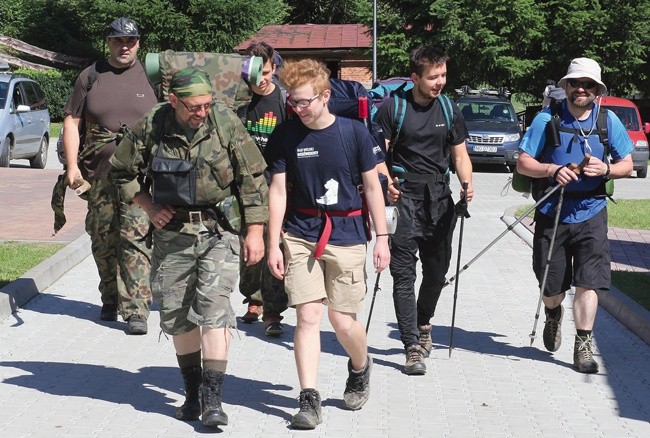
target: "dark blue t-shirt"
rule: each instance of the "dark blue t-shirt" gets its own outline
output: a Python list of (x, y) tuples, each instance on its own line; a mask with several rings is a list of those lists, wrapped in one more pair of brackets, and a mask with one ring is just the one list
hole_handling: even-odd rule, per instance
[[(271, 174), (286, 173), (289, 211), (283, 228), (292, 234), (311, 242), (317, 241), (324, 223), (323, 218), (314, 217), (295, 211), (296, 208), (336, 211), (356, 210), (362, 207), (361, 198), (355, 185), (354, 180), (342, 141), (339, 126), (342, 122), (338, 116), (330, 127), (319, 130), (308, 129), (297, 117), (279, 125), (270, 136), (265, 153), (265, 157)], [(367, 128), (361, 122), (350, 120), (351, 131), (343, 126), (342, 133), (350, 137), (348, 143), (351, 149), (350, 160), (356, 160), (358, 172), (365, 172), (374, 168), (378, 162), (376, 155), (379, 151)], [(355, 217), (332, 217), (332, 232), (329, 243), (336, 245), (349, 245), (367, 242), (362, 216)], [(357, 180), (362, 183), (361, 177)]]

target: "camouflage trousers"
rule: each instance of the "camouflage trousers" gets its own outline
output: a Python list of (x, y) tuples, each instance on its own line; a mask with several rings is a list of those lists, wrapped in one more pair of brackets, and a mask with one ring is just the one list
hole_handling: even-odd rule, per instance
[(151, 285), (154, 297), (160, 309), (160, 327), (165, 334), (178, 335), (189, 332), (199, 326), (213, 328), (232, 328), (236, 326), (234, 311), (230, 302), (230, 296), (235, 287), (238, 275), (237, 240), (212, 233), (204, 228), (200, 230), (197, 225), (197, 234), (192, 234), (163, 229), (154, 231), (153, 244)]
[[(263, 302), (263, 318), (271, 316), (283, 318), (279, 315), (287, 309), (288, 301), (288, 297), (285, 291), (284, 282), (274, 277), (268, 268), (266, 256), (259, 262), (255, 265), (247, 266), (243, 258), (243, 251), (240, 251), (240, 277), (239, 288), (240, 292), (245, 298), (243, 302), (246, 303), (252, 300)], [(267, 229), (265, 225), (264, 230), (264, 241), (267, 242)], [(244, 237), (240, 235), (240, 244), (243, 248), (244, 241)]]
[(135, 314), (148, 317), (152, 299), (149, 279), (150, 275), (150, 252), (142, 238), (149, 231), (149, 217), (138, 205), (120, 202), (117, 187), (105, 179), (93, 181), (88, 194), (88, 209), (85, 226), (87, 232), (90, 236), (92, 252), (100, 278), (99, 290), (101, 294), (102, 303), (116, 305), (124, 320)]

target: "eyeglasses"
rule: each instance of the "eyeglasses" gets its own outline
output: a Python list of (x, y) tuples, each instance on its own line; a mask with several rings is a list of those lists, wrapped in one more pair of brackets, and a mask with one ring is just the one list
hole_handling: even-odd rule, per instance
[(214, 105), (214, 101), (205, 104), (189, 106), (181, 99), (179, 97), (178, 101), (180, 101), (187, 110), (188, 112), (193, 113), (197, 113), (201, 110), (209, 111), (213, 106)]
[(316, 95), (309, 99), (304, 99), (296, 101), (288, 98), (287, 102), (291, 107), (296, 108), (294, 107), (304, 108), (308, 107), (314, 100), (318, 98), (321, 93), (316, 94)]
[(576, 88), (582, 88), (586, 90), (595, 88), (598, 84), (594, 81), (582, 81), (575, 79), (568, 79), (567, 82), (571, 87)]

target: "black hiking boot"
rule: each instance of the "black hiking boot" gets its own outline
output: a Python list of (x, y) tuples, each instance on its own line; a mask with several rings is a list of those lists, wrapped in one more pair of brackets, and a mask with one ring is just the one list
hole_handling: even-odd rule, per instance
[(354, 410), (360, 409), (368, 400), (370, 391), (369, 384), (371, 370), (373, 362), (371, 357), (368, 356), (366, 365), (363, 370), (357, 372), (352, 369), (351, 360), (348, 361), (348, 366), (349, 376), (346, 382), (346, 385), (343, 397), (344, 404), (347, 409)]
[(549, 309), (545, 307), (546, 320), (543, 332), (543, 341), (546, 349), (551, 352), (555, 352), (560, 348), (562, 339), (561, 332), (561, 327), (564, 311), (563, 306), (559, 305), (559, 314), (554, 318), (549, 315)]
[(189, 366), (180, 369), (183, 378), (185, 390), (185, 400), (184, 404), (176, 409), (175, 415), (177, 419), (184, 421), (191, 421), (199, 419), (201, 412), (201, 407), (199, 399), (199, 389), (202, 382), (202, 370), (201, 366)]
[(202, 412), (201, 417), (201, 421), (204, 426), (214, 427), (228, 424), (228, 417), (222, 408), (222, 388), (225, 375), (221, 371), (204, 370), (202, 382), (200, 390), (201, 396), (201, 406)]
[(431, 333), (432, 327), (431, 323), (426, 325), (422, 325), (418, 326), (419, 332), (419, 344), (422, 349), (423, 357), (428, 358), (432, 349), (432, 340)]
[(592, 374), (598, 372), (599, 368), (598, 363), (593, 358), (593, 336), (590, 334), (583, 337), (578, 335), (575, 336), (574, 349), (574, 367), (581, 373)]
[(147, 319), (143, 316), (134, 314), (129, 317), (127, 321), (129, 334), (134, 335), (143, 335), (148, 333)]
[(103, 304), (101, 309), (100, 316), (100, 320), (105, 321), (117, 321), (117, 305), (113, 304)]
[(426, 374), (426, 365), (423, 360), (424, 358), (423, 352), (421, 346), (418, 344), (412, 344), (407, 347), (406, 354), (406, 361), (404, 371), (407, 375), (422, 375)]
[(315, 429), (317, 425), (322, 422), (322, 415), (320, 395), (316, 389), (309, 388), (301, 390), (299, 398), (300, 411), (292, 417), (291, 425), (293, 429)]

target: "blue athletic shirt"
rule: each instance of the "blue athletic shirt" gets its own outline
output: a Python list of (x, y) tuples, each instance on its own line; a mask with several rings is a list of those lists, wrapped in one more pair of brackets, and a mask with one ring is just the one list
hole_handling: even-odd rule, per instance
[[(288, 212), (284, 225), (284, 229), (294, 235), (311, 242), (317, 241), (324, 223), (324, 218), (314, 217), (295, 211), (296, 208), (336, 211), (356, 210), (362, 207), (361, 197), (355, 185), (339, 131), (340, 117), (337, 116), (334, 123), (329, 127), (318, 130), (313, 130), (303, 125), (299, 118), (291, 119), (278, 125), (269, 138), (265, 152), (265, 156), (270, 174), (286, 173), (288, 193)], [(352, 120), (354, 138), (349, 143), (353, 153), (349, 159), (356, 159), (359, 172), (365, 172), (374, 168), (378, 162), (377, 154), (381, 152), (365, 126), (360, 121)], [(353, 245), (367, 242), (362, 216), (354, 217), (332, 217), (332, 233), (328, 244), (341, 245)], [(359, 184), (363, 183), (360, 177)]]
[[(588, 134), (595, 122), (600, 106), (594, 107), (589, 116), (584, 120), (577, 121), (566, 107), (566, 99), (563, 103), (561, 126), (578, 130), (577, 135), (569, 133), (560, 132), (561, 144), (558, 148), (548, 148), (543, 158), (541, 155), (546, 143), (546, 125), (551, 119), (551, 108), (546, 108), (537, 115), (526, 132), (520, 144), (520, 149), (543, 162), (565, 165), (570, 162), (577, 164), (581, 162), (586, 151), (584, 137), (577, 127), (581, 126), (584, 133), (588, 135), (588, 142), (592, 155), (604, 161), (604, 148), (596, 131)], [(580, 199), (564, 196), (560, 220), (564, 223), (581, 223), (593, 217), (606, 206), (607, 200), (602, 197), (589, 197)], [(618, 161), (632, 152), (634, 148), (633, 144), (619, 118), (611, 111), (607, 110), (607, 127), (610, 144), (610, 154), (614, 161)], [(581, 192), (593, 190), (601, 183), (603, 177), (585, 177), (581, 174), (578, 180), (566, 185), (565, 192)], [(558, 196), (551, 196), (548, 200), (541, 204), (539, 208), (540, 212), (553, 218), (555, 207), (558, 201)]]

